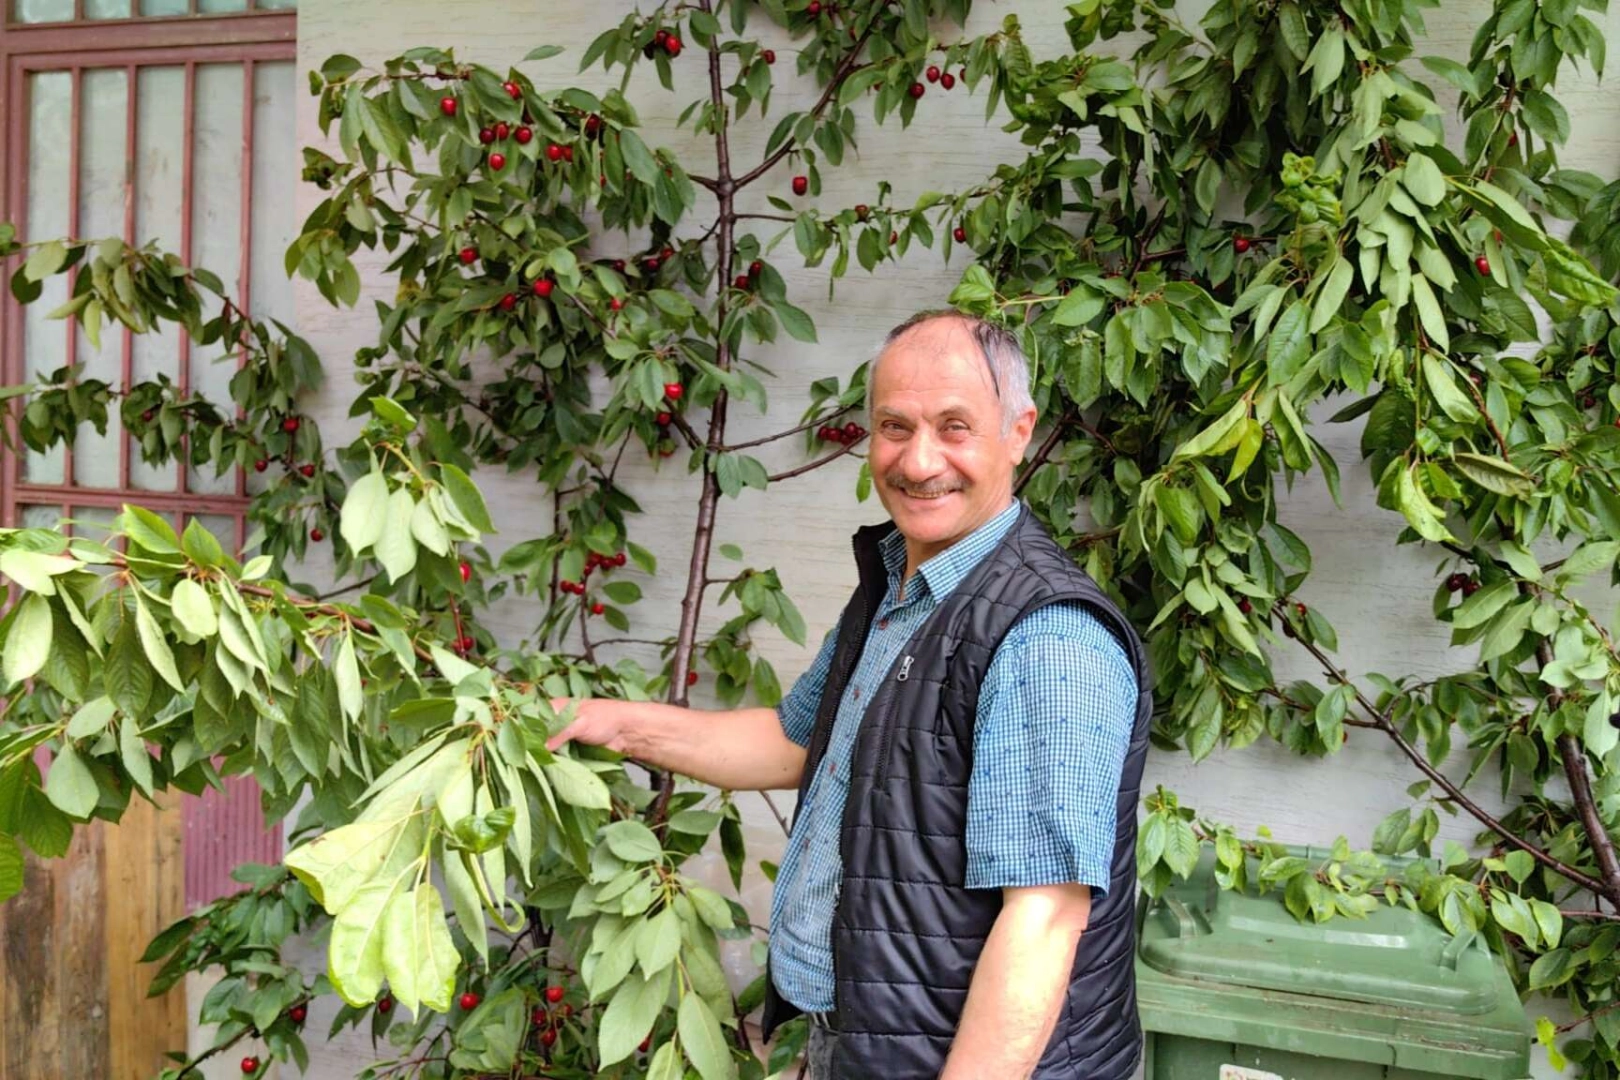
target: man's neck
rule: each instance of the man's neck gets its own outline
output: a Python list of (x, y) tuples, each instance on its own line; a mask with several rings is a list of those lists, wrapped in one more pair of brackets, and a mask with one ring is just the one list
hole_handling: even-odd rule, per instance
[(900, 587), (897, 594), (897, 602), (903, 602), (906, 590), (914, 575), (922, 564), (949, 549), (1007, 510), (1013, 503), (1013, 499), (1009, 498), (1008, 502), (998, 510), (982, 520), (973, 524), (958, 536), (945, 542), (933, 544), (923, 544), (906, 537), (906, 562)]

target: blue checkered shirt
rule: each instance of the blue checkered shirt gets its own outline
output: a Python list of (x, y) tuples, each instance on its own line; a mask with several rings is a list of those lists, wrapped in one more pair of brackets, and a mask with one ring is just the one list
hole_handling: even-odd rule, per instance
[[(981, 689), (975, 722), (973, 770), (969, 780), (965, 888), (982, 889), (1083, 882), (1099, 894), (1107, 889), (1114, 846), (1117, 789), (1135, 717), (1137, 682), (1124, 648), (1087, 608), (1073, 603), (1042, 607), (1016, 624), (995, 653)], [(842, 871), (839, 841), (853, 747), (868, 701), (912, 635), (1015, 523), (1022, 506), (1017, 502), (944, 552), (922, 563), (897, 600), (906, 560), (904, 539), (895, 531), (880, 544), (889, 584), (839, 707), (825, 756), (808, 788), (776, 878), (769, 928), (772, 979), (783, 998), (805, 1011), (832, 1011), (835, 1004), (831, 931)], [(777, 708), (785, 732), (796, 744), (808, 746), (839, 630), (833, 626), (813, 662)]]

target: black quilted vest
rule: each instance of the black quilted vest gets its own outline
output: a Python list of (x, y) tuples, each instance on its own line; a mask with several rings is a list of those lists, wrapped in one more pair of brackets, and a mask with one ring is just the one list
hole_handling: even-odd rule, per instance
[[(1001, 891), (964, 889), (967, 797), (979, 689), (998, 644), (1019, 619), (1046, 604), (1077, 601), (1086, 604), (1120, 640), (1138, 676), (1137, 713), (1117, 799), (1117, 824), (1109, 890), (1093, 902), (1089, 924), (1078, 945), (1066, 1001), (1034, 1077), (1070, 1080), (1129, 1080), (1142, 1049), (1133, 970), (1136, 813), (1152, 709), (1144, 650), (1129, 622), (1093, 581), (1070, 560), (1026, 507), (1003, 539), (940, 605), (911, 639), (867, 707), (855, 745), (841, 835), (843, 878), (832, 931), (840, 1034), (833, 1064), (837, 1080), (936, 1080), (952, 1044), (979, 954), (1002, 905)], [(835, 714), (888, 584), (878, 540), (894, 528), (891, 523), (859, 529), (854, 542), (861, 583), (845, 611), (801, 780), (800, 803), (828, 744)], [(767, 982), (764, 1035), (799, 1012)]]

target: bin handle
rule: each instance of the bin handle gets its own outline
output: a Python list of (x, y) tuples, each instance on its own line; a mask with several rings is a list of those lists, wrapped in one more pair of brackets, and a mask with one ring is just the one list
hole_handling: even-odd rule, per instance
[(1453, 937), (1442, 949), (1440, 957), (1440, 964), (1442, 968), (1453, 971), (1457, 969), (1461, 955), (1472, 945), (1477, 935), (1475, 931), (1469, 929)]
[(1190, 909), (1182, 902), (1174, 897), (1166, 896), (1161, 899), (1164, 905), (1176, 919), (1176, 936), (1186, 938), (1197, 936), (1202, 932), (1197, 920)]

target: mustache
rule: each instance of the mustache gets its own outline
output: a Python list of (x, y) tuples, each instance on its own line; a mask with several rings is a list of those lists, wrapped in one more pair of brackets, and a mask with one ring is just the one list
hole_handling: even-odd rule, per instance
[(901, 474), (894, 472), (884, 473), (884, 484), (890, 488), (915, 497), (929, 498), (963, 490), (966, 485), (959, 480), (937, 480), (919, 484), (912, 484)]

